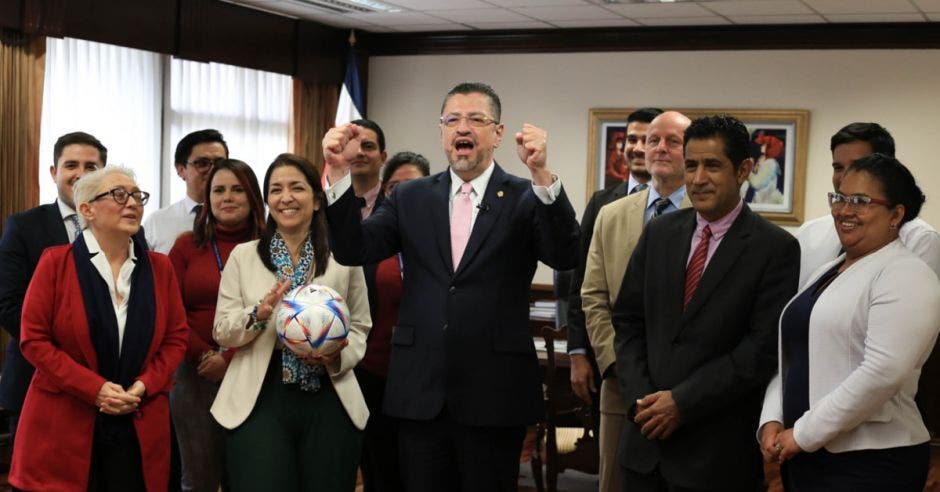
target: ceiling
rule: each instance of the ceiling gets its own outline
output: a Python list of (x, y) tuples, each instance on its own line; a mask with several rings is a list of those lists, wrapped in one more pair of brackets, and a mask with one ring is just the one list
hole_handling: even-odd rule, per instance
[(380, 0), (386, 10), (369, 6), (378, 0), (226, 0), (234, 3), (287, 16), (315, 21), (338, 28), (352, 28), (372, 32), (411, 32), (610, 27), (798, 24), (913, 22), (940, 22), (940, 0), (618, 0)]

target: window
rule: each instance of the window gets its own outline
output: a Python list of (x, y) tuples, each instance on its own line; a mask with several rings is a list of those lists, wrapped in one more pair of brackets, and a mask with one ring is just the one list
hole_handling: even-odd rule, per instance
[(55, 185), (49, 177), (48, 168), (53, 162), (53, 144), (58, 137), (68, 132), (82, 130), (96, 136), (108, 149), (108, 163), (126, 165), (135, 170), (140, 188), (152, 193), (151, 202), (145, 209), (145, 215), (184, 197), (186, 187), (173, 170), (173, 156), (177, 142), (188, 132), (213, 127), (224, 134), (232, 158), (241, 159), (253, 167), (261, 184), (266, 168), (278, 153), (287, 151), (291, 93), (290, 76), (213, 63), (201, 63), (175, 59), (155, 53), (80, 40), (49, 38), (48, 43), (41, 128), (40, 171), (40, 194), (42, 203), (48, 203), (56, 197)]

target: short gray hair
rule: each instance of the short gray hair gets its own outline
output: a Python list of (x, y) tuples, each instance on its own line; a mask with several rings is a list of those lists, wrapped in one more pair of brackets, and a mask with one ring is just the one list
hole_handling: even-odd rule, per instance
[(136, 183), (136, 177), (134, 171), (129, 168), (119, 165), (112, 165), (103, 167), (91, 172), (84, 174), (81, 178), (77, 180), (73, 186), (74, 201), (77, 214), (82, 229), (87, 228), (87, 224), (79, 209), (81, 203), (89, 203), (98, 194), (102, 192), (100, 189), (108, 176), (115, 174), (121, 174), (129, 178)]

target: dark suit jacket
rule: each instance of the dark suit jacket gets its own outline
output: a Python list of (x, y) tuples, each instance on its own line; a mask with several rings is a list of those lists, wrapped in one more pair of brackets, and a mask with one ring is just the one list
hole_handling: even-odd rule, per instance
[[(0, 324), (11, 336), (11, 341), (7, 346), (0, 387), (0, 405), (17, 412), (21, 409), (34, 369), (22, 356), (19, 345), (20, 319), (24, 296), (42, 253), (48, 247), (68, 243), (68, 236), (57, 202), (39, 206), (23, 212), (11, 215), (7, 218), (0, 243)], [(137, 237), (143, 237), (142, 227)]]
[(777, 326), (780, 313), (797, 288), (799, 269), (799, 245), (793, 236), (754, 213), (745, 205), (711, 258), (686, 311), (682, 309), (687, 259), (696, 222), (694, 209), (681, 210), (649, 222), (630, 261), (613, 314), (617, 373), (627, 403), (659, 390), (671, 390), (681, 416), (680, 426), (669, 439), (648, 441), (631, 419), (626, 419), (620, 445), (621, 464), (640, 473), (650, 472), (658, 464), (662, 475), (673, 484), (694, 488), (705, 484), (716, 489), (756, 486), (762, 475), (761, 458), (755, 435), (765, 387), (777, 368)]
[(20, 319), (23, 301), (27, 288), (43, 251), (49, 246), (68, 244), (68, 235), (57, 205), (55, 201), (8, 217), (0, 244), (0, 324), (11, 336), (11, 341), (7, 346), (0, 387), (0, 405), (15, 411), (20, 411), (34, 369), (22, 355), (19, 348)]
[(612, 187), (600, 190), (594, 193), (586, 207), (581, 222), (581, 235), (579, 261), (571, 286), (568, 298), (568, 348), (569, 352), (573, 349), (585, 349), (596, 370), (592, 348), (585, 327), (585, 316), (583, 311), (580, 292), (584, 278), (586, 266), (586, 262), (597, 214), (604, 205), (628, 195), (628, 182), (624, 182)]
[[(369, 306), (370, 306), (370, 315), (374, 321), (375, 315), (375, 308), (377, 300), (376, 278), (377, 268), (381, 260), (380, 261), (367, 264), (362, 267), (367, 286)], [(380, 190), (373, 208), (373, 213), (377, 210), (384, 201), (384, 195)]]
[(467, 425), (496, 426), (529, 424), (543, 417), (541, 382), (538, 363), (528, 325), (528, 295), (538, 260), (556, 269), (572, 269), (577, 262), (578, 228), (573, 209), (563, 191), (551, 205), (544, 205), (533, 193), (531, 182), (506, 173), (496, 165), (482, 201), (486, 209), (479, 212), (460, 265), (454, 273), (451, 256), (449, 216), (450, 171), (398, 185), (388, 200), (362, 223), (351, 189), (327, 209), (333, 253), (338, 262), (352, 266), (375, 262), (400, 251), (403, 257), (403, 290), (399, 319), (392, 338), (392, 351), (384, 405), (385, 414), (419, 421), (436, 418), (445, 407), (452, 419)]

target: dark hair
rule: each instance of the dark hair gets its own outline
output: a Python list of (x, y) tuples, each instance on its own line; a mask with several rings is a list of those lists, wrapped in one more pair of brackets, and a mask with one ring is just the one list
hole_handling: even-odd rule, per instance
[(830, 151), (834, 151), (837, 146), (858, 141), (867, 142), (872, 148), (873, 153), (879, 153), (891, 157), (895, 157), (895, 143), (891, 134), (883, 127), (877, 123), (869, 122), (854, 122), (842, 128), (831, 137), (830, 144)]
[(213, 179), (217, 172), (224, 169), (233, 173), (246, 193), (249, 207), (248, 226), (249, 231), (248, 240), (259, 238), (265, 228), (264, 205), (256, 176), (252, 168), (242, 161), (233, 159), (224, 159), (215, 163), (208, 176), (205, 192), (206, 202), (196, 220), (193, 233), (195, 246), (201, 250), (209, 243), (215, 239), (216, 218), (211, 212), (211, 204), (209, 200), (211, 193)]
[(96, 137), (84, 132), (79, 131), (65, 134), (58, 138), (54, 145), (54, 156), (53, 166), (57, 167), (59, 159), (65, 147), (74, 144), (86, 145), (91, 146), (98, 150), (100, 159), (105, 166), (107, 162), (107, 149)]
[(229, 154), (228, 147), (221, 133), (214, 129), (205, 129), (203, 130), (195, 131), (188, 134), (179, 141), (175, 151), (174, 158), (176, 164), (186, 165), (193, 148), (197, 145), (205, 143), (213, 143), (218, 142), (224, 147), (227, 158)]
[(916, 183), (915, 179), (909, 169), (892, 156), (876, 153), (855, 160), (846, 171), (846, 174), (854, 172), (865, 172), (879, 182), (884, 193), (892, 206), (899, 204), (904, 205), (905, 211), (901, 224), (907, 223), (917, 217), (925, 200), (923, 193)]
[(382, 182), (386, 184), (397, 169), (405, 165), (413, 165), (419, 169), (423, 176), (429, 176), (430, 172), (430, 166), (428, 161), (423, 155), (409, 151), (401, 151), (393, 155), (384, 165), (382, 172)]
[(733, 164), (735, 170), (739, 169), (742, 162), (749, 158), (750, 135), (745, 125), (735, 117), (728, 115), (713, 115), (694, 119), (684, 132), (684, 151), (691, 139), (698, 139), (719, 138), (723, 141), (725, 154)]
[(647, 123), (651, 123), (653, 119), (664, 112), (661, 108), (646, 107), (648, 108), (641, 108), (634, 111), (627, 117), (627, 124), (635, 122)]
[(457, 85), (447, 93), (441, 107), (441, 114), (443, 115), (444, 110), (449, 99), (453, 96), (458, 94), (465, 95), (476, 93), (482, 94), (488, 97), (490, 101), (490, 108), (493, 117), (498, 124), (501, 118), (501, 103), (499, 97), (493, 89), (488, 84), (477, 82), (465, 82)]
[[(320, 205), (318, 210), (314, 212), (311, 222), (310, 234), (313, 242), (315, 266), (314, 277), (322, 275), (326, 270), (330, 253), (328, 239), (328, 231), (326, 219), (326, 211), (327, 203), (326, 196), (321, 184), (320, 174), (311, 162), (302, 156), (289, 153), (281, 153), (269, 166), (264, 177), (263, 190), (263, 198), (267, 204), (271, 176), (276, 168), (284, 166), (292, 166), (296, 168), (303, 174), (313, 191), (313, 199)], [(277, 225), (269, 212), (266, 222), (266, 226), (260, 238), (257, 248), (258, 253), (264, 265), (272, 272), (276, 272), (276, 268), (271, 259), (270, 248), (270, 241), (276, 231)]]
[(371, 120), (365, 119), (358, 119), (351, 122), (351, 123), (371, 130), (376, 133), (379, 149), (380, 152), (384, 152), (386, 147), (385, 135), (383, 131), (379, 125), (375, 122)]

